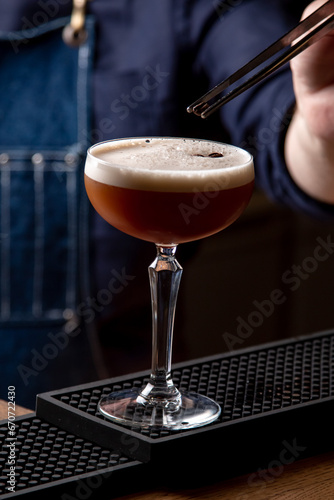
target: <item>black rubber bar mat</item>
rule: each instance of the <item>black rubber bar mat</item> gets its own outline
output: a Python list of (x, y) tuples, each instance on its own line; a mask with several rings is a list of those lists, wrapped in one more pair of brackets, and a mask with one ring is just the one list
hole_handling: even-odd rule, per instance
[(101, 396), (115, 390), (134, 386), (139, 387), (149, 379), (147, 372), (97, 382), (42, 394), (37, 397), (36, 411), (38, 416), (67, 431), (104, 447), (112, 449), (132, 459), (150, 463), (153, 467), (163, 461), (179, 468), (192, 466), (203, 472), (205, 468), (218, 472), (220, 478), (227, 477), (260, 467), (282, 465), (313, 454), (334, 449), (333, 423), (334, 415), (334, 331), (327, 331), (311, 335), (277, 342), (176, 365), (173, 370), (172, 376), (177, 387), (201, 393), (215, 399), (222, 407), (221, 417), (216, 422), (200, 428), (175, 432), (131, 429), (108, 421), (97, 412), (97, 404)]
[(66, 500), (71, 500), (81, 498), (101, 498), (103, 491), (106, 499), (124, 492), (128, 483), (138, 484), (142, 475), (144, 465), (119, 454), (113, 450), (99, 446), (51, 424), (33, 414), (15, 418), (15, 433), (9, 432), (8, 420), (0, 421), (0, 495), (2, 499), (22, 497), (26, 500), (31, 499), (35, 500), (48, 498)]

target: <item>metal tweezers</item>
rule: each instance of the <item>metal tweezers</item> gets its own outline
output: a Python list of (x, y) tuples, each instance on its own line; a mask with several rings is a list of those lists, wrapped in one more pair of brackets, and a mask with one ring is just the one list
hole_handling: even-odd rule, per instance
[[(226, 79), (193, 103), (187, 109), (188, 112), (206, 118), (222, 106), (264, 79), (311, 45), (317, 41), (334, 28), (334, 0), (329, 0), (305, 19), (249, 62)], [(213, 98), (265, 63), (284, 49), (287, 49), (283, 53), (258, 72), (214, 102), (210, 103)]]

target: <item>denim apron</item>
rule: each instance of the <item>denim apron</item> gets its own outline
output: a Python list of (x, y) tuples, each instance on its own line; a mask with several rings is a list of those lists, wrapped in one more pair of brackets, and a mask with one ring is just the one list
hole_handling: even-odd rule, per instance
[(87, 40), (79, 48), (70, 48), (62, 39), (63, 27), (69, 23), (69, 18), (54, 19), (47, 23), (21, 32), (0, 33), (0, 284), (0, 398), (6, 399), (8, 386), (16, 386), (16, 402), (33, 408), (37, 393), (92, 380), (96, 377), (93, 360), (91, 334), (78, 313), (78, 304), (89, 294), (88, 247), (88, 219), (89, 203), (84, 190), (83, 179), (84, 162), (90, 134), (90, 90), (94, 35), (92, 17), (86, 19)]

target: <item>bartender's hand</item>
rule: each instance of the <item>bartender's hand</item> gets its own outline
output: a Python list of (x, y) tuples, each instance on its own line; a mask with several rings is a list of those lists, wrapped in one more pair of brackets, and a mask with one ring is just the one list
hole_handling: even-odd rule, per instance
[[(296, 107), (293, 118), (287, 133), (285, 147), (285, 154), (287, 166), (294, 181), (308, 194), (321, 201), (334, 204), (334, 30), (292, 60), (291, 64), (296, 100)], [(316, 0), (309, 5), (302, 16), (305, 17), (326, 2), (323, 0)]]

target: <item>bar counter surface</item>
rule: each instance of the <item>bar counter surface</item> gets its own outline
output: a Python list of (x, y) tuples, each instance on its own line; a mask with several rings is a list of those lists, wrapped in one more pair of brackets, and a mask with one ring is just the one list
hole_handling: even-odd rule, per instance
[[(285, 500), (334, 500), (334, 452), (333, 452), (297, 461), (293, 463), (270, 470), (252, 473), (232, 479), (195, 489), (179, 490), (170, 490), (166, 487), (158, 489), (142, 491), (138, 493), (117, 497), (123, 500), (155, 500), (159, 499), (178, 500), (204, 499), (213, 500), (270, 500), (274, 499)], [(0, 400), (0, 421), (7, 418), (7, 402)], [(28, 415), (32, 411), (16, 406), (16, 415)]]

